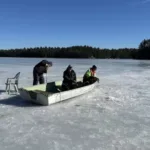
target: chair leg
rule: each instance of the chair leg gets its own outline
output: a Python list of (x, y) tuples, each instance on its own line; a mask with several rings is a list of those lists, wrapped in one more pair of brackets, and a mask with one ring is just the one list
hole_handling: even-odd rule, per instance
[(18, 88), (18, 84), (16, 84), (17, 93), (19, 93)]
[(15, 93), (17, 90), (16, 89), (16, 85), (14, 83), (14, 87)]
[(16, 93), (18, 93), (18, 88), (16, 84), (14, 86)]
[(9, 95), (10, 93), (10, 84), (7, 86), (9, 87), (8, 92)]
[(18, 87), (18, 83), (16, 86), (17, 88), (17, 92), (19, 93)]
[(5, 90), (7, 93), (8, 89), (8, 84), (6, 84), (6, 88)]

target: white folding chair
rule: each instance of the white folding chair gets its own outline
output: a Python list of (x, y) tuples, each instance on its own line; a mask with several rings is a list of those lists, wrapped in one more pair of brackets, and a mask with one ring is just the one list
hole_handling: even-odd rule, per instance
[(16, 77), (11, 78), (7, 78), (7, 80), (5, 84), (6, 84), (6, 93), (7, 91), (9, 95), (10, 92), (10, 86), (12, 85), (14, 88), (16, 93), (18, 93), (18, 86), (20, 74), (20, 72), (19, 72), (14, 76)]

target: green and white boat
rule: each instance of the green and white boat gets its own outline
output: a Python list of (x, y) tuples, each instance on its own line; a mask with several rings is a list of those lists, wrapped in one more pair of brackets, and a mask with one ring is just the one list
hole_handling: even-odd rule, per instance
[[(45, 106), (49, 105), (66, 100), (82, 95), (91, 91), (95, 86), (97, 81), (92, 84), (88, 85), (80, 86), (77, 88), (65, 91), (61, 91), (61, 89), (62, 81), (56, 81), (54, 82), (50, 82), (46, 84), (41, 84), (29, 87), (19, 89), (20, 95), (23, 99), (42, 105), (46, 105)], [(81, 84), (83, 79), (82, 78), (78, 78), (77, 81), (77, 83)]]

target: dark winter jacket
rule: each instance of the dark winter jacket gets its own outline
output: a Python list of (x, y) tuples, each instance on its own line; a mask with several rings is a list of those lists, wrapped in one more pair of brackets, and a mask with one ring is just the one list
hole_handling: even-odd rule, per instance
[(74, 70), (68, 71), (69, 70), (65, 70), (63, 74), (63, 79), (64, 77), (63, 83), (72, 83), (76, 81), (76, 72), (75, 74)]
[(34, 69), (34, 73), (38, 73), (36, 74), (41, 75), (44, 73), (47, 73), (47, 68), (46, 64), (50, 64), (52, 67), (52, 62), (50, 62), (46, 60), (42, 60), (42, 61), (35, 65)]

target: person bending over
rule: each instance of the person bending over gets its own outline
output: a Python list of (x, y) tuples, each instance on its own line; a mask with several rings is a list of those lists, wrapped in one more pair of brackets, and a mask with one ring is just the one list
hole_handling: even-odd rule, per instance
[(43, 75), (45, 73), (47, 73), (48, 68), (51, 67), (52, 67), (52, 62), (50, 62), (46, 60), (42, 60), (42, 61), (35, 65), (33, 69), (33, 85), (37, 85), (38, 83), (43, 84), (45, 83)]
[(95, 82), (96, 81), (100, 82), (99, 81), (99, 80), (96, 76), (96, 72), (97, 68), (94, 64), (90, 69), (87, 70), (83, 77), (83, 83), (86, 84), (91, 84)]

